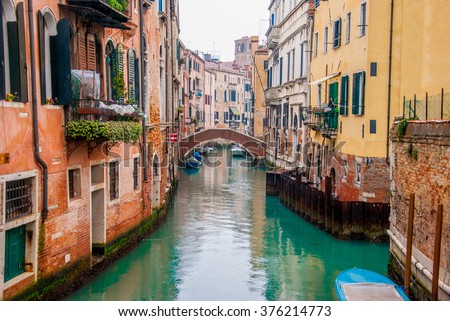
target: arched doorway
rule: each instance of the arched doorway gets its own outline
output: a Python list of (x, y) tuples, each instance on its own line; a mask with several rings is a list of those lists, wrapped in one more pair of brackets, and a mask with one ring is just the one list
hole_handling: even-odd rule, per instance
[(152, 189), (152, 208), (156, 208), (160, 206), (160, 196), (161, 174), (161, 165), (159, 157), (157, 153), (156, 152), (153, 156), (152, 165), (152, 182), (153, 180)]

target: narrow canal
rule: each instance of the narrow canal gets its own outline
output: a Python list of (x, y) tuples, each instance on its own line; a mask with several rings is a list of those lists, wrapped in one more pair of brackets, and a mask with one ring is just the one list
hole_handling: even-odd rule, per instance
[(179, 188), (166, 222), (156, 231), (125, 257), (115, 263), (88, 284), (68, 297), (68, 300), (335, 300), (334, 281), (339, 271), (356, 266), (376, 271), (385, 275), (388, 256), (388, 245), (354, 241), (337, 240), (282, 206), (276, 197), (265, 196), (265, 170), (243, 166), (243, 158), (232, 158), (229, 153), (216, 159), (224, 163), (218, 167), (204, 165), (200, 170), (179, 170)]

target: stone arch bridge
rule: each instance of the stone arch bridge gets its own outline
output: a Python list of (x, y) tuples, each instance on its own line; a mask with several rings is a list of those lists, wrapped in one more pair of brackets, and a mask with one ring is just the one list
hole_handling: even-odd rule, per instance
[(180, 140), (180, 156), (184, 159), (192, 152), (195, 147), (210, 142), (219, 142), (224, 141), (237, 143), (239, 145), (244, 149), (254, 158), (260, 159), (265, 158), (265, 150), (266, 144), (262, 141), (251, 136), (243, 134), (231, 129), (226, 129), (213, 128), (211, 129), (206, 129), (195, 133)]

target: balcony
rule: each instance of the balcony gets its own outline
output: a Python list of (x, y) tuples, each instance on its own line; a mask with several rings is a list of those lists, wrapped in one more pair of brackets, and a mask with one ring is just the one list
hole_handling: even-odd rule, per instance
[(108, 0), (68, 0), (69, 8), (71, 7), (75, 9), (81, 10), (81, 8), (86, 8), (92, 10), (85, 10), (85, 13), (91, 12), (92, 15), (95, 11), (120, 23), (126, 22), (131, 18), (127, 15), (128, 9), (128, 2), (125, 7), (121, 5), (122, 1), (115, 1), (114, 4)]
[(264, 92), (266, 102), (275, 101), (277, 101), (278, 102), (280, 94), (280, 93), (277, 87), (268, 87)]
[(266, 34), (267, 38), (267, 45), (270, 50), (272, 50), (276, 48), (278, 44), (279, 41), (280, 27), (275, 25), (271, 25), (273, 26), (270, 26)]
[(336, 138), (337, 134), (338, 124), (338, 111), (327, 107), (320, 108), (305, 108), (303, 112), (304, 118), (305, 116), (304, 124), (309, 127), (313, 130), (321, 132), (322, 136), (330, 138)]

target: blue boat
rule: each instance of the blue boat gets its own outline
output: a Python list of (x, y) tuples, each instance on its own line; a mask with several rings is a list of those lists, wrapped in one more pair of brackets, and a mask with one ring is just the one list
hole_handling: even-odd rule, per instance
[(193, 157), (198, 160), (198, 161), (203, 162), (203, 156), (199, 153), (201, 152), (196, 151), (195, 150), (194, 155)]
[(186, 163), (186, 168), (200, 168), (202, 165), (202, 161), (200, 161), (194, 157), (191, 157), (187, 159), (185, 165)]
[(398, 285), (388, 278), (382, 275), (372, 271), (357, 268), (353, 268), (341, 272), (336, 279), (336, 290), (339, 300), (344, 301), (410, 301), (408, 297), (401, 286)]

